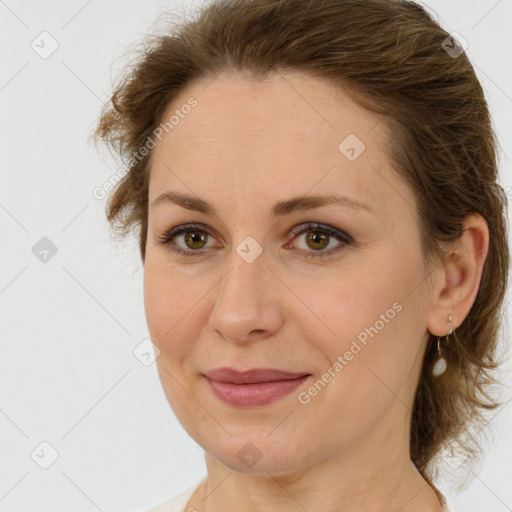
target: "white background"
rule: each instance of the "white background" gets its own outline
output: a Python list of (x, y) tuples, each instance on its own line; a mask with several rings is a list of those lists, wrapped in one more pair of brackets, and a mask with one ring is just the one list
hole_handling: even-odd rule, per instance
[[(176, 7), (178, 15), (184, 14), (184, 2), (117, 0), (32, 1), (0, 0), (0, 184), (0, 511), (141, 511), (178, 493), (205, 474), (203, 451), (188, 436), (174, 417), (161, 388), (155, 365), (145, 366), (132, 354), (135, 347), (148, 336), (142, 297), (142, 269), (135, 240), (117, 244), (111, 239), (103, 211), (104, 203), (93, 198), (92, 189), (103, 184), (116, 170), (112, 161), (101, 156), (87, 140), (102, 105), (109, 97), (112, 78), (116, 76), (116, 60), (134, 40), (139, 40), (163, 10)], [(501, 180), (512, 200), (511, 144), (512, 138), (512, 73), (512, 0), (432, 0), (424, 3), (436, 12), (441, 23), (449, 32), (458, 32), (469, 43), (468, 54), (486, 91), (501, 145)], [(437, 483), (458, 512), (512, 511), (512, 405), (508, 404), (496, 414), (494, 436), (487, 444), (487, 452), (470, 485), (458, 495), (450, 480), (457, 472), (450, 466)], [(48, 59), (42, 59), (30, 46), (42, 31), (48, 31), (60, 46)], [(45, 264), (32, 253), (32, 248), (42, 237), (48, 237), (58, 249), (54, 257)], [(58, 459), (47, 469), (42, 469), (30, 456), (35, 449), (42, 464), (52, 451), (38, 445), (45, 440), (58, 451)], [(510, 397), (511, 374), (507, 375), (506, 397)], [(193, 7), (203, 2), (186, 2)]]

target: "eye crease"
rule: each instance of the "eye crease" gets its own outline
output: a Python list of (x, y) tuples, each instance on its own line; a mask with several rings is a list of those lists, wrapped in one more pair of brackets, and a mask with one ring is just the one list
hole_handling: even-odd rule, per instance
[[(294, 237), (292, 241), (287, 243), (283, 248), (288, 249), (293, 248), (292, 242), (305, 233), (304, 245), (310, 249), (293, 249), (298, 252), (300, 257), (309, 258), (328, 257), (337, 253), (347, 246), (353, 243), (353, 239), (345, 232), (331, 226), (319, 223), (307, 222), (294, 227), (290, 232)], [(209, 237), (215, 238), (204, 224), (191, 223), (177, 226), (156, 237), (156, 242), (178, 255), (191, 257), (204, 255), (210, 249), (220, 249), (222, 245), (205, 248)], [(174, 241), (178, 236), (183, 236), (182, 240), (187, 248), (178, 246)], [(339, 244), (327, 250), (323, 250), (330, 245), (331, 239), (339, 240)], [(190, 248), (195, 244), (199, 243), (200, 247)]]

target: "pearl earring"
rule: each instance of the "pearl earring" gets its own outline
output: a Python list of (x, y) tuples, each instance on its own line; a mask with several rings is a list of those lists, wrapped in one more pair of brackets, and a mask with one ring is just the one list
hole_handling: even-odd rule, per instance
[[(435, 377), (442, 375), (445, 371), (447, 367), (447, 363), (441, 352), (440, 343), (440, 339), (438, 336), (437, 341), (438, 349), (438, 353), (439, 357), (435, 364), (434, 364), (432, 372)], [(453, 333), (453, 328), (451, 324), (452, 317), (449, 314), (448, 321), (450, 328), (449, 333), (445, 337), (447, 344), (449, 340), (449, 336)]]

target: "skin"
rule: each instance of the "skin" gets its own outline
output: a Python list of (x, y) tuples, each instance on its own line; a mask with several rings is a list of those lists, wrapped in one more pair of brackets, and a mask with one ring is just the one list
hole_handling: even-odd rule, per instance
[[(164, 120), (193, 96), (199, 104), (159, 141), (153, 151), (148, 203), (166, 191), (187, 193), (213, 204), (218, 214), (199, 213), (167, 201), (149, 209), (144, 281), (144, 300), (149, 331), (160, 352), (157, 365), (164, 392), (176, 416), (191, 437), (205, 450), (207, 477), (184, 509), (213, 512), (231, 510), (234, 502), (238, 511), (295, 511), (299, 510), (401, 512), (442, 511), (440, 500), (410, 461), (409, 444), (411, 410), (429, 332), (439, 337), (449, 333), (448, 314), (455, 330), (462, 322), (475, 300), (488, 247), (488, 227), (479, 215), (468, 216), (462, 236), (447, 264), (428, 270), (424, 266), (415, 198), (410, 188), (392, 168), (385, 153), (386, 125), (325, 81), (294, 71), (264, 80), (225, 74), (189, 85), (168, 107)], [(202, 373), (224, 365), (241, 370), (263, 367), (310, 373), (316, 382), (366, 327), (373, 326), (396, 302), (403, 306), (307, 405), (298, 402), (298, 393), (309, 390), (310, 382), (265, 407), (239, 408), (222, 403), (212, 392)], [(270, 215), (272, 204), (292, 197), (330, 194), (335, 191), (368, 205), (373, 213), (332, 204), (275, 218)], [(172, 240), (173, 246), (204, 251), (201, 255), (181, 256), (158, 242), (171, 228), (189, 223), (204, 223), (205, 242), (187, 245), (183, 232)], [(346, 232), (355, 241), (346, 245), (331, 235), (327, 248), (319, 249), (305, 238), (312, 228), (295, 235), (290, 230), (307, 222), (318, 222)], [(367, 147), (355, 161), (349, 161), (337, 147), (350, 134), (355, 134)], [(264, 251), (250, 264), (235, 249), (248, 235), (254, 238)], [(250, 441), (262, 457), (250, 468), (236, 454)], [(341, 250), (323, 258), (316, 254), (336, 247)]]

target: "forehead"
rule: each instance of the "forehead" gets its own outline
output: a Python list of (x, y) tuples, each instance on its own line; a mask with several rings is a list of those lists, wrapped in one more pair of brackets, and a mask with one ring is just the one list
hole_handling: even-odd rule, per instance
[[(166, 187), (188, 192), (191, 186), (196, 194), (208, 196), (208, 189), (221, 183), (228, 185), (230, 193), (241, 193), (246, 198), (256, 190), (263, 198), (302, 194), (313, 188), (316, 193), (339, 191), (376, 205), (396, 200), (397, 191), (382, 180), (382, 172), (393, 173), (385, 150), (387, 139), (385, 123), (374, 114), (357, 105), (344, 92), (327, 81), (298, 72), (279, 75), (265, 80), (225, 74), (192, 83), (177, 96), (163, 114), (162, 124), (174, 116), (174, 122), (154, 148), (151, 162), (150, 201)], [(197, 103), (192, 109), (184, 108), (192, 99)], [(396, 187), (405, 186), (396, 182)]]
[[(180, 93), (168, 107), (162, 118), (163, 124), (184, 107), (192, 97), (198, 104), (187, 114), (180, 116), (179, 122), (173, 126), (167, 138), (176, 155), (186, 151), (188, 157), (189, 146), (200, 144), (204, 150), (219, 151), (235, 142), (240, 143), (248, 138), (253, 146), (264, 140), (264, 147), (284, 149), (292, 149), (292, 144), (301, 142), (297, 149), (302, 152), (323, 150), (333, 155), (339, 155), (338, 145), (348, 134), (354, 134), (373, 145), (379, 144), (379, 149), (383, 149), (383, 126), (378, 117), (356, 104), (341, 90), (325, 80), (299, 72), (290, 72), (263, 79), (224, 74), (192, 83)], [(281, 137), (275, 138), (278, 133)]]

